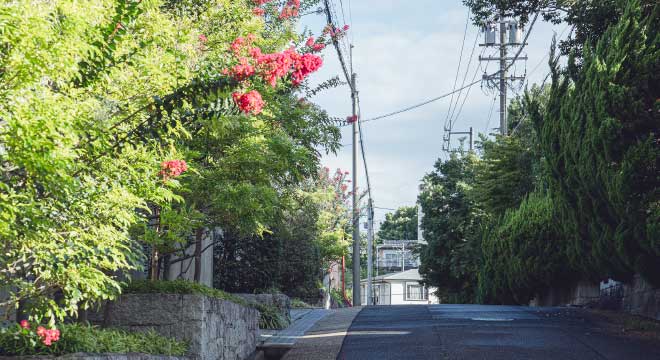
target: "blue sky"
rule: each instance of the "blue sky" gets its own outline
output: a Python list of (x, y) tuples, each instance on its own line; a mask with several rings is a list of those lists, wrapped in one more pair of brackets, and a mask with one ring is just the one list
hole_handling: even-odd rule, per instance
[[(467, 14), (467, 9), (460, 0), (420, 0), (416, 1), (396, 0), (342, 0), (346, 22), (351, 26), (349, 38), (354, 42), (353, 65), (358, 77), (362, 115), (366, 119), (406, 107), (451, 91), (456, 74)], [(448, 157), (442, 150), (443, 127), (449, 104), (449, 97), (418, 109), (386, 119), (363, 124), (365, 149), (372, 185), (375, 206), (389, 208), (415, 204), (421, 178), (432, 170), (436, 159)], [(547, 57), (554, 30), (559, 34), (567, 27), (563, 24), (552, 26), (539, 20), (532, 31), (524, 52), (528, 55), (527, 69), (529, 83), (540, 83), (548, 72)], [(471, 126), (478, 132), (485, 132), (494, 93), (486, 94), (479, 85), (472, 87), (464, 107), (454, 126), (454, 131), (465, 131)], [(328, 111), (331, 116), (344, 117), (350, 115), (351, 105), (349, 89), (345, 86), (320, 93), (313, 100)], [(346, 144), (337, 155), (324, 156), (323, 163), (327, 167), (351, 170), (350, 130), (347, 126), (342, 132), (342, 144)], [(342, 72), (333, 47), (324, 52), (324, 67), (311, 81), (321, 82)], [(483, 34), (470, 24), (468, 28), (459, 83), (461, 83), (476, 35), (482, 43)], [(303, 17), (302, 24), (318, 34), (325, 24), (325, 15), (309, 15)], [(476, 47), (468, 74), (468, 82), (473, 78), (481, 48)], [(489, 128), (498, 127), (498, 102), (495, 102)], [(359, 172), (358, 186), (365, 188), (364, 170)], [(386, 211), (376, 210), (376, 224), (383, 220)], [(339, 22), (343, 23), (339, 0), (335, 0)], [(520, 61), (517, 70), (518, 75), (524, 73), (525, 63)], [(492, 74), (497, 64), (491, 63), (487, 72)], [(360, 161), (359, 168), (364, 169)]]

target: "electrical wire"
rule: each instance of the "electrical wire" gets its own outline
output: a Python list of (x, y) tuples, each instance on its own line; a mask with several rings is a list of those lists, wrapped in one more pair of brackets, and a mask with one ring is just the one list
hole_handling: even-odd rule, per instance
[(407, 107), (403, 109), (382, 115), (375, 117), (363, 120), (360, 122), (368, 122), (378, 120), (400, 114), (423, 106), (442, 99), (447, 97), (481, 82), (481, 80), (478, 80), (466, 85), (465, 86), (445, 94), (439, 96), (411, 106)]
[(461, 46), (461, 49), (459, 55), (459, 60), (458, 65), (455, 76), (454, 83), (452, 87), (452, 92), (450, 101), (446, 116), (444, 121), (445, 129), (447, 131), (447, 125), (450, 120), (450, 115), (452, 110), (452, 106), (454, 101), (454, 92), (458, 83), (458, 80), (462, 64), (464, 48), (469, 24), (470, 15), (470, 11), (468, 10)]
[[(549, 56), (549, 55), (547, 52), (544, 56), (535, 66), (529, 73), (528, 76), (531, 76), (541, 65)], [(562, 31), (557, 38), (561, 38), (569, 27), (571, 25), (566, 25), (566, 26)], [(573, 29), (570, 30), (568, 37), (573, 31)]]
[[(378, 120), (400, 114), (420, 107), (444, 98), (462, 90), (472, 86), (482, 81), (480, 80), (469, 84), (459, 89), (443, 95), (436, 97), (415, 105), (407, 107), (403, 109), (382, 115), (372, 118), (361, 121), (366, 122)], [(505, 69), (506, 72), (511, 68), (520, 55), (535, 24), (538, 18), (539, 14), (537, 12), (534, 18), (530, 25), (530, 28), (525, 37), (520, 48), (514, 57), (511, 63)], [(486, 78), (495, 76), (500, 73), (500, 70), (490, 75), (486, 76)]]
[[(450, 121), (450, 132), (462, 112), (463, 109), (471, 90), (471, 87), (466, 90), (466, 93), (463, 99), (463, 101), (455, 117), (453, 117), (453, 121), (451, 118)], [(479, 71), (479, 67), (475, 67), (475, 71), (471, 81), (473, 81), (474, 82), (476, 78)], [(459, 100), (460, 98), (460, 92), (459, 94)]]
[[(474, 54), (478, 40), (479, 36), (479, 32), (477, 32), (470, 55), (470, 59), (466, 68), (465, 71), (461, 86), (464, 86), (468, 77)], [(457, 108), (461, 98), (462, 92), (459, 92), (450, 117), (448, 121), (449, 123), (449, 131), (451, 132), (453, 125), (455, 121), (456, 109)], [(473, 82), (475, 78), (478, 70), (478, 66), (472, 80)], [(467, 90), (469, 96), (469, 87)], [(465, 104), (465, 98), (463, 102)], [(460, 110), (459, 113), (460, 115)]]
[(489, 128), (492, 117), (493, 112), (495, 103), (497, 99), (497, 96), (494, 96), (493, 99), (489, 112), (489, 114), (485, 130), (484, 130), (486, 135), (488, 135)]

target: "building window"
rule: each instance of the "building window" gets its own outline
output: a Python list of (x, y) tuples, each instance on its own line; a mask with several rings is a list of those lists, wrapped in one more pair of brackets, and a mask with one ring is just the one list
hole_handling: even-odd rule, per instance
[(406, 301), (423, 301), (428, 299), (428, 290), (423, 286), (418, 283), (406, 283)]

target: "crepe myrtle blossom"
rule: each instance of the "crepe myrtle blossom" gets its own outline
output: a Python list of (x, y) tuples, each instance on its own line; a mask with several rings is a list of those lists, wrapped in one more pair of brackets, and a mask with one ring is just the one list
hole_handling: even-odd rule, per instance
[(300, 0), (288, 0), (286, 4), (283, 8), (280, 14), (279, 18), (282, 19), (287, 19), (293, 17), (297, 17), (299, 14), (300, 4)]
[(262, 112), (263, 107), (265, 104), (259, 92), (255, 90), (253, 90), (246, 93), (234, 92), (232, 95), (234, 101), (238, 107), (243, 113), (256, 115)]
[(161, 170), (158, 174), (163, 178), (164, 182), (170, 178), (178, 177), (179, 176), (188, 169), (187, 163), (183, 160), (169, 160), (161, 162)]

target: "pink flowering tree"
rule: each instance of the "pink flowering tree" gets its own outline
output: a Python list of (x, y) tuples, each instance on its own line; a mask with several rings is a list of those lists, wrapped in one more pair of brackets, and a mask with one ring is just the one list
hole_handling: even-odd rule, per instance
[[(338, 148), (338, 131), (321, 108), (298, 99), (306, 94), (307, 80), (321, 65), (322, 43), (294, 33), (296, 20), (315, 2), (234, 0), (228, 1), (156, 2), (117, 0), (117, 6), (97, 8), (92, 2), (17, 2), (4, 11), (7, 56), (0, 57), (2, 100), (0, 111), (0, 162), (5, 170), (0, 175), (0, 238), (4, 246), (0, 259), (0, 290), (9, 293), (9, 299), (0, 298), (0, 306), (18, 310), (18, 316), (29, 317), (32, 324), (53, 324), (120, 294), (122, 275), (135, 270), (149, 271), (153, 278), (163, 278), (168, 266), (163, 255), (189, 244), (191, 236), (197, 247), (206, 228), (231, 227), (250, 234), (263, 234), (287, 202), (287, 193), (304, 179), (317, 174), (320, 151), (332, 151)], [(60, 12), (64, 33), (41, 14)], [(139, 252), (145, 243), (154, 246), (159, 254)]]

